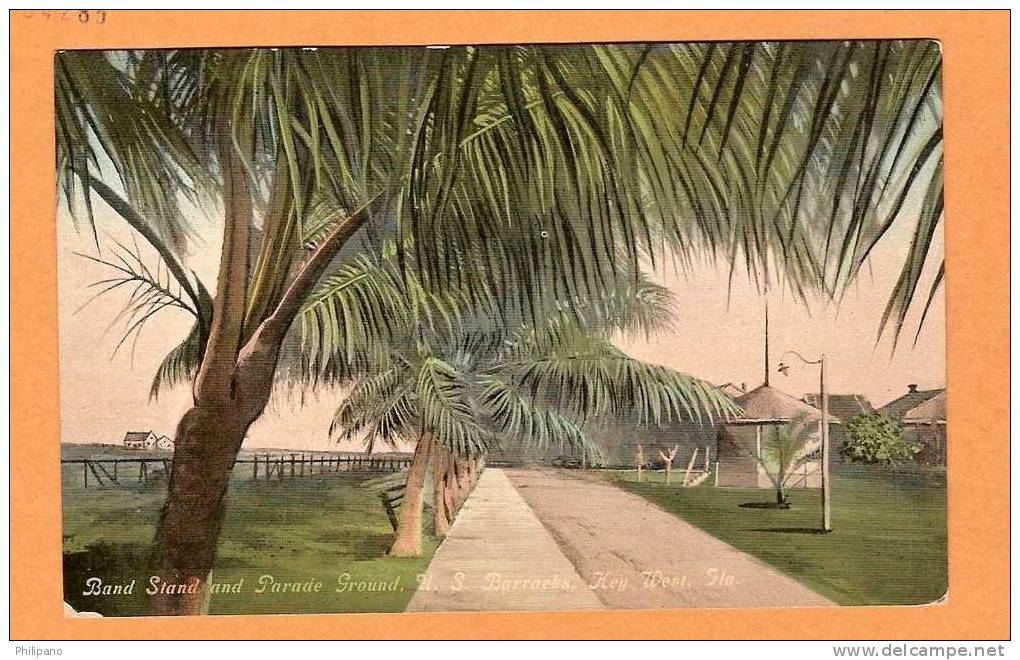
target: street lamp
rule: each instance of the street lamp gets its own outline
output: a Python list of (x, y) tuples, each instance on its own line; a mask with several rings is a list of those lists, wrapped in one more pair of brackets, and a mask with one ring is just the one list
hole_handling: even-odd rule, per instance
[(826, 358), (823, 353), (818, 360), (810, 360), (793, 350), (785, 352), (780, 360), (778, 372), (787, 376), (791, 366), (783, 362), (788, 355), (794, 356), (807, 365), (819, 365), (820, 371), (821, 422), (822, 444), (821, 488), (822, 500), (822, 528), (824, 532), (832, 531), (831, 516), (831, 500), (829, 466), (830, 461), (828, 404), (826, 382)]

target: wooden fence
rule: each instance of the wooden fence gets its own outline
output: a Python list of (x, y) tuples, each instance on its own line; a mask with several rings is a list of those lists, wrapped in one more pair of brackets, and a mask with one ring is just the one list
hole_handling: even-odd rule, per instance
[(251, 465), (249, 476), (250, 480), (264, 480), (281, 479), (308, 475), (355, 471), (398, 471), (409, 467), (412, 459), (410, 456), (338, 455), (319, 455), (299, 453), (255, 455), (250, 458), (238, 459), (235, 463), (235, 473), (240, 465)]
[(108, 486), (146, 485), (158, 474), (169, 474), (171, 462), (169, 458), (134, 459), (114, 458), (102, 459), (61, 459), (61, 466), (82, 465), (82, 486), (86, 491), (89, 487)]
[[(412, 459), (411, 455), (331, 454), (299, 453), (253, 454), (236, 460), (233, 467), (232, 478), (253, 481), (279, 480), (332, 473), (357, 471), (390, 472), (400, 471), (409, 467)], [(172, 465), (172, 458), (91, 458), (87, 459), (61, 459), (62, 467), (74, 470), (74, 466), (81, 466), (81, 480), (79, 485), (84, 489), (99, 487), (111, 487), (146, 486), (155, 481), (164, 482), (169, 476)]]

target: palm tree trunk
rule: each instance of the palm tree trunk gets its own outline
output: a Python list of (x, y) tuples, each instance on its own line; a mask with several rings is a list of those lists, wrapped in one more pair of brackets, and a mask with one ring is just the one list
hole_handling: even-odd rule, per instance
[(205, 613), (207, 584), (214, 563), (216, 547), (224, 512), (224, 501), (233, 464), (250, 422), (237, 411), (215, 410), (196, 406), (186, 412), (177, 428), (176, 444), (168, 494), (161, 512), (155, 539), (155, 576), (160, 582), (146, 586), (156, 593), (150, 593), (149, 612), (155, 615), (183, 615)]
[[(277, 362), (284, 337), (300, 306), (293, 300), (300, 300), (339, 248), (368, 217), (363, 211), (333, 233), (305, 266), (270, 317), (265, 320), (244, 347), (238, 346), (244, 317), (243, 288), (238, 291), (237, 282), (244, 281), (247, 264), (247, 235), (239, 230), (225, 245), (221, 266), (220, 281), (213, 304), (213, 320), (203, 360), (193, 386), (195, 405), (185, 413), (178, 425), (174, 458), (167, 498), (162, 509), (155, 539), (154, 574), (163, 584), (184, 585), (184, 594), (150, 593), (149, 612), (156, 615), (202, 614), (205, 602), (206, 583), (211, 572), (224, 511), (224, 500), (232, 467), (250, 425), (264, 413), (273, 386)], [(251, 210), (243, 206), (240, 213), (228, 214), (228, 227), (249, 222), (242, 216)], [(421, 474), (419, 478), (417, 501), (418, 551), (420, 555)]]
[(776, 483), (777, 491), (777, 504), (781, 507), (787, 507), (788, 505), (787, 492), (785, 486), (785, 482), (788, 476), (782, 473)]
[[(89, 178), (90, 186), (161, 254), (170, 273), (195, 305), (204, 342), (202, 359), (192, 385), (194, 402), (178, 425), (169, 489), (158, 523), (153, 552), (153, 574), (158, 581), (148, 605), (152, 614), (197, 614), (203, 611), (207, 581), (214, 561), (230, 472), (248, 428), (265, 410), (272, 388), (278, 359), (284, 338), (308, 295), (345, 244), (370, 218), (369, 206), (383, 195), (382, 191), (340, 219), (304, 261), (291, 263), (284, 244), (265, 243), (262, 257), (283, 257), (272, 281), (255, 281), (259, 307), (248, 316), (251, 230), (254, 223), (253, 196), (244, 160), (251, 155), (254, 136), (251, 126), (235, 125), (228, 103), (226, 113), (217, 118), (217, 168), (222, 177), (223, 235), (215, 295), (211, 297), (199, 282), (194, 284), (163, 242), (127, 204), (102, 182)], [(293, 200), (286, 166), (278, 166), (266, 225), (287, 217)], [(159, 589), (160, 584), (176, 585), (171, 589)]]
[(468, 492), (472, 489), (477, 482), (485, 466), (485, 456), (483, 455), (473, 456), (469, 458), (468, 465), (469, 481), (468, 479)]
[(451, 465), (449, 453), (442, 451), (434, 451), (432, 463), (433, 497), (433, 511), (434, 531), (436, 536), (441, 538), (445, 536), (449, 528), (453, 514), (452, 510), (448, 508), (446, 492), (448, 488), (447, 475)]
[(442, 490), (441, 494), (446, 512), (450, 522), (452, 523), (458, 509), (458, 506), (455, 500), (455, 490), (456, 486), (454, 478), (451, 472), (452, 467), (449, 467), (442, 480)]
[(408, 471), (404, 497), (400, 510), (400, 518), (395, 540), (389, 552), (390, 555), (403, 557), (420, 556), (422, 551), (421, 543), (422, 535), (422, 508), (425, 477), (428, 467), (433, 441), (430, 435), (426, 434), (421, 437), (417, 444), (411, 466)]
[(260, 350), (252, 366), (238, 365), (244, 323), (250, 230), (252, 221), (252, 200), (244, 170), (226, 125), (219, 146), (219, 160), (223, 175), (224, 233), (215, 298), (212, 302), (212, 318), (204, 355), (193, 385), (194, 403), (178, 423), (175, 451), (167, 498), (161, 511), (154, 543), (155, 577), (161, 582), (148, 585), (149, 612), (156, 615), (201, 614), (204, 608), (208, 576), (212, 569), (224, 508), (224, 500), (233, 464), (250, 424), (263, 413), (271, 389), (279, 346)]
[[(172, 594), (158, 588), (150, 596), (149, 609), (152, 614), (200, 614), (204, 610), (206, 585), (213, 563), (224, 511), (224, 501), (232, 467), (249, 426), (262, 415), (268, 403), (283, 340), (306, 297), (341, 248), (368, 219), (367, 204), (340, 221), (301, 266), (270, 313), (253, 329), (246, 344), (246, 312), (251, 228), (253, 221), (252, 195), (228, 120), (222, 121), (218, 161), (223, 178), (224, 233), (215, 295), (211, 302), (211, 320), (202, 360), (193, 384), (194, 405), (179, 422), (168, 494), (161, 512), (155, 539), (154, 574), (162, 583), (175, 585)], [(241, 140), (243, 150), (251, 145)]]
[(456, 456), (454, 466), (454, 495), (455, 509), (459, 511), (470, 492), (472, 479), (471, 468), (472, 463), (470, 458), (463, 456)]

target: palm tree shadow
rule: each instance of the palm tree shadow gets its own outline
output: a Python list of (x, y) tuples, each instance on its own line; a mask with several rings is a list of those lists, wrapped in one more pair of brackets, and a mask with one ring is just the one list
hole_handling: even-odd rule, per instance
[(357, 560), (372, 560), (386, 556), (389, 548), (392, 544), (394, 536), (389, 533), (374, 533), (357, 539), (354, 543), (350, 551), (353, 558)]
[(781, 504), (774, 502), (748, 502), (737, 505), (741, 508), (760, 509), (789, 510), (792, 506), (788, 504)]
[(316, 542), (330, 546), (341, 546), (345, 548), (344, 555), (353, 560), (370, 560), (377, 559), (386, 555), (394, 537), (392, 533), (359, 531), (355, 532), (345, 529), (324, 531), (316, 536)]

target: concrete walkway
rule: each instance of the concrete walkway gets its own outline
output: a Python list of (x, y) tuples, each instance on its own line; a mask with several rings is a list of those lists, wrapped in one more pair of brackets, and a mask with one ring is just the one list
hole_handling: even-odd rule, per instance
[(601, 608), (602, 603), (568, 559), (502, 470), (486, 468), (434, 556), (416, 592), (408, 605), (408, 611), (547, 610), (553, 609), (566, 610)]
[(555, 538), (580, 575), (607, 607), (615, 608), (821, 606), (834, 604), (787, 576), (645, 500), (596, 476), (578, 471), (550, 470), (507, 470), (507, 475), (529, 506)]

